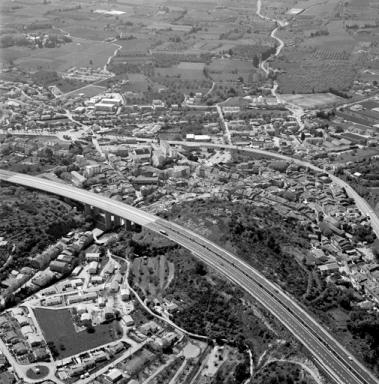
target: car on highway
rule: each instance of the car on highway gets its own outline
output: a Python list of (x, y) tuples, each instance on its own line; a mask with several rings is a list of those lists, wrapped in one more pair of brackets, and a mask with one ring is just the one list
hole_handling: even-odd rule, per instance
[(168, 236), (168, 233), (164, 230), (160, 230), (160, 233), (166, 236)]

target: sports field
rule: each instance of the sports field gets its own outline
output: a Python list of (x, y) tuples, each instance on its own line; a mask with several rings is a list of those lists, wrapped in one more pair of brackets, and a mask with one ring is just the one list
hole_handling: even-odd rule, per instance
[(307, 109), (318, 108), (323, 107), (337, 103), (342, 101), (342, 98), (330, 93), (320, 93), (316, 94), (295, 94), (297, 95), (289, 94), (284, 94), (280, 96), (286, 101)]

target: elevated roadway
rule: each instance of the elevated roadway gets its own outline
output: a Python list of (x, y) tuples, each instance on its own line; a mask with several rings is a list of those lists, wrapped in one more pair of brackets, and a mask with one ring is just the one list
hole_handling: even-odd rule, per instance
[(0, 180), (48, 192), (75, 200), (87, 205), (93, 206), (124, 219), (132, 221), (155, 232), (165, 236), (189, 250), (200, 259), (245, 290), (268, 310), (307, 348), (314, 358), (336, 384), (379, 384), (378, 380), (301, 307), (294, 299), (247, 264), (230, 253), (203, 237), (187, 229), (136, 208), (102, 196), (70, 186), (31, 176), (0, 170)]

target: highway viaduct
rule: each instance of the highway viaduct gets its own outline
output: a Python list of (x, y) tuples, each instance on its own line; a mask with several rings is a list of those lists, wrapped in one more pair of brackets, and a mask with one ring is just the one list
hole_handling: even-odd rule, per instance
[[(176, 243), (181, 245), (191, 251), (194, 255), (238, 285), (259, 302), (269, 311), (307, 348), (314, 358), (334, 382), (340, 384), (379, 384), (378, 380), (336, 340), (292, 298), (258, 272), (240, 259), (203, 237), (187, 229), (148, 213), (115, 200), (64, 184), (26, 175), (0, 170), (0, 180), (21, 185), (57, 195), (80, 202), (84, 205), (88, 213), (93, 213), (93, 208), (105, 213), (105, 225), (113, 226), (119, 222), (119, 218), (124, 219), (127, 226), (133, 223), (164, 235)], [(312, 165), (277, 154), (272, 154), (278, 158), (295, 162), (320, 172), (324, 171)], [(234, 150), (240, 150), (240, 148), (222, 145), (218, 146), (207, 144), (208, 147), (217, 147)], [(273, 155), (268, 151), (256, 151), (265, 156)], [(358, 195), (358, 202), (363, 199)]]
[(101, 212), (97, 207), (89, 204), (83, 204), (84, 208), (84, 212), (85, 216), (90, 216), (97, 219), (97, 225), (106, 231), (122, 226), (124, 226), (126, 230), (132, 230), (138, 232), (142, 229), (141, 225), (137, 224), (132, 221), (106, 211)]

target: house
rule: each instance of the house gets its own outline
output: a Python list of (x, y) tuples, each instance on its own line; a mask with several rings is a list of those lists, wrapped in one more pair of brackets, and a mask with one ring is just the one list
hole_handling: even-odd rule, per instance
[(86, 180), (87, 179), (76, 171), (71, 171), (72, 181), (75, 186), (79, 187), (83, 185), (83, 184)]
[(111, 284), (110, 289), (111, 292), (114, 293), (118, 292), (119, 290), (119, 283), (114, 279)]
[(34, 331), (30, 325), (25, 325), (27, 326), (24, 326), (20, 329), (23, 336), (26, 337), (27, 337), (28, 334), (33, 334), (34, 332)]
[(91, 283), (95, 285), (102, 284), (104, 280), (103, 281), (103, 277), (99, 276), (91, 276), (90, 281)]
[(77, 268), (76, 266), (72, 272), (72, 276), (78, 276), (81, 272), (83, 269), (83, 267), (81, 266), (77, 266)]
[(15, 318), (21, 327), (26, 326), (24, 325), (29, 325), (29, 320), (26, 316), (22, 315), (16, 315)]
[(139, 147), (141, 148), (136, 148), (131, 152), (131, 156), (134, 162), (150, 162), (151, 154), (151, 148), (149, 147)]
[(113, 274), (115, 270), (115, 265), (112, 263), (108, 263), (105, 267), (103, 271), (104, 275), (109, 276)]
[(125, 347), (123, 343), (121, 342), (117, 342), (116, 344), (112, 345), (107, 348), (109, 352), (110, 355), (113, 356), (119, 353), (125, 349)]
[(6, 343), (13, 343), (16, 339), (17, 341), (18, 337), (17, 333), (13, 330), (6, 332), (3, 338), (4, 339)]
[(96, 292), (91, 292), (80, 295), (76, 295), (70, 296), (67, 300), (67, 301), (69, 305), (86, 301), (93, 301), (97, 299), (97, 297), (98, 297)]
[(37, 362), (38, 361), (45, 361), (50, 360), (50, 356), (46, 349), (44, 348), (37, 348), (33, 350), (33, 354)]
[(18, 342), (18, 343), (14, 345), (13, 350), (16, 355), (20, 356), (25, 355), (28, 351), (27, 347), (26, 346), (23, 342)]
[(50, 263), (50, 270), (56, 272), (63, 274), (67, 274), (71, 269), (71, 265), (67, 263), (62, 261), (55, 260)]
[(56, 297), (46, 298), (44, 302), (44, 305), (47, 306), (53, 306), (62, 304), (62, 298), (58, 296)]
[(108, 358), (107, 354), (104, 351), (100, 350), (93, 353), (92, 354), (93, 359), (94, 357), (95, 363), (97, 363), (102, 362), (107, 360)]
[(89, 265), (88, 269), (88, 273), (91, 274), (96, 274), (98, 269), (98, 262), (94, 261), (92, 261)]
[(81, 375), (85, 371), (85, 367), (81, 365), (75, 365), (77, 366), (73, 366), (69, 371), (69, 376), (72, 377), (76, 377)]
[(96, 252), (88, 252), (87, 254), (86, 252), (85, 258), (87, 262), (91, 262), (94, 261), (98, 262), (100, 259), (100, 253)]
[(127, 315), (123, 317), (123, 320), (126, 326), (132, 326), (134, 325), (134, 321), (132, 317), (129, 315)]
[(0, 329), (3, 328), (9, 327), (9, 320), (4, 316), (0, 316)]
[(318, 267), (321, 273), (330, 273), (339, 271), (339, 265), (336, 263), (331, 263), (327, 264), (321, 265)]
[(27, 335), (27, 340), (30, 346), (34, 348), (40, 346), (42, 343), (42, 338), (37, 335), (34, 333)]
[(109, 370), (107, 374), (105, 374), (105, 378), (111, 383), (115, 383), (120, 380), (123, 376), (122, 371), (116, 368), (113, 368)]
[(130, 292), (128, 288), (122, 288), (121, 291), (121, 298), (124, 302), (125, 301), (129, 300), (130, 296)]

